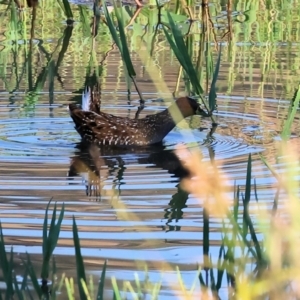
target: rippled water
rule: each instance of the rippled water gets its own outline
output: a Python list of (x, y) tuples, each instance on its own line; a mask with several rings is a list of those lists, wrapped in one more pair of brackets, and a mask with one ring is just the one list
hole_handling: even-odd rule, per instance
[[(60, 205), (65, 202), (66, 210), (59, 242), (55, 251), (58, 268), (72, 275), (74, 270), (74, 250), (72, 238), (72, 216), (76, 217), (83, 254), (87, 262), (87, 272), (98, 275), (104, 260), (108, 258), (108, 274), (121, 279), (132, 280), (137, 260), (146, 261), (150, 269), (149, 276), (155, 281), (160, 275), (158, 271), (163, 263), (180, 266), (185, 281), (190, 283), (196, 274), (197, 263), (203, 261), (202, 245), (203, 233), (203, 210), (200, 200), (180, 189), (179, 181), (186, 173), (173, 151), (178, 144), (185, 144), (188, 148), (197, 147), (202, 151), (205, 160), (214, 159), (222, 161), (222, 167), (231, 185), (244, 185), (248, 154), (253, 153), (253, 172), (261, 201), (271, 207), (275, 192), (271, 186), (275, 180), (268, 169), (261, 163), (258, 154), (262, 153), (273, 162), (276, 146), (289, 105), (288, 97), (282, 97), (283, 86), (279, 82), (276, 88), (266, 86), (264, 95), (260, 96), (259, 81), (254, 78), (251, 90), (245, 81), (248, 75), (247, 71), (236, 84), (229, 96), (227, 92), (220, 88), (216, 118), (219, 125), (213, 137), (207, 138), (211, 125), (209, 120), (202, 120), (198, 115), (181, 123), (165, 138), (163, 147), (158, 147), (119, 149), (91, 147), (82, 144), (70, 118), (67, 107), (70, 102), (74, 101), (72, 93), (83, 87), (84, 78), (77, 75), (86, 73), (84, 65), (74, 66), (79, 72), (72, 76), (71, 58), (66, 57), (67, 63), (60, 68), (67, 85), (55, 88), (54, 101), (50, 102), (46, 87), (35, 104), (27, 106), (25, 102), (25, 95), (21, 90), (12, 94), (2, 87), (0, 97), (0, 217), (8, 245), (13, 245), (15, 252), (21, 256), (26, 252), (31, 253), (35, 265), (41, 262), (41, 231), (45, 209), (51, 198)], [(134, 117), (138, 104), (137, 95), (133, 94), (134, 100), (129, 104), (125, 93), (126, 85), (123, 78), (117, 90), (115, 86), (116, 72), (112, 71), (106, 77), (102, 102), (102, 110), (121, 116)], [(146, 107), (141, 116), (158, 112), (169, 104), (156, 101), (153, 82), (147, 75), (139, 75), (137, 79), (147, 99)], [(178, 68), (168, 58), (169, 49), (163, 49), (160, 57), (167, 56), (162, 64), (169, 75), (166, 79), (170, 89), (174, 87)], [(212, 220), (210, 239), (213, 259), (218, 255), (221, 233), (219, 220)], [(166, 287), (177, 282), (173, 272), (166, 276), (163, 292), (166, 299), (173, 297)], [(299, 114), (292, 128), (294, 137), (291, 142), (298, 145)], [(108, 61), (114, 69), (120, 58), (116, 50)], [(220, 86), (225, 87), (228, 81), (227, 77), (220, 79)], [(283, 44), (277, 55), (282, 55), (284, 48)], [(138, 68), (141, 62), (136, 59), (135, 63)], [(258, 67), (253, 73), (261, 74)]]
[[(151, 147), (143, 149), (129, 149), (125, 150), (93, 147), (88, 148), (81, 144), (68, 113), (65, 99), (58, 105), (39, 104), (35, 109), (34, 116), (20, 116), (21, 107), (2, 101), (2, 107), (8, 114), (2, 112), (0, 123), (0, 157), (1, 175), (0, 179), (1, 221), (9, 244), (13, 244), (16, 252), (21, 254), (27, 252), (33, 254), (41, 254), (41, 229), (45, 208), (50, 198), (61, 204), (66, 203), (66, 211), (59, 244), (55, 251), (60, 268), (73, 270), (72, 215), (76, 217), (82, 248), (82, 254), (89, 262), (89, 270), (100, 269), (104, 259), (109, 259), (109, 266), (114, 268), (113, 274), (123, 280), (130, 274), (116, 271), (123, 269), (136, 269), (134, 261), (139, 260), (145, 261), (155, 269), (164, 261), (178, 266), (186, 272), (196, 273), (187, 270), (196, 269), (196, 262), (202, 262), (202, 245), (203, 210), (199, 200), (181, 190), (178, 184), (179, 178), (186, 174), (172, 150), (179, 143), (184, 143), (189, 147), (197, 147), (201, 149), (206, 160), (211, 156), (223, 161), (223, 167), (232, 184), (244, 184), (247, 157), (249, 153), (257, 154), (273, 147), (273, 143), (264, 145), (259, 137), (265, 129), (259, 125), (259, 118), (256, 113), (239, 114), (239, 99), (226, 99), (231, 107), (226, 111), (222, 109), (222, 103), (226, 100), (220, 96), (219, 110), (217, 114), (220, 125), (212, 139), (206, 139), (210, 124), (206, 119), (200, 126), (204, 130), (199, 130), (200, 117), (193, 117), (192, 124), (195, 128), (191, 130), (175, 128), (166, 138), (163, 147)], [(274, 181), (269, 172), (254, 155), (254, 174), (258, 187), (262, 186), (262, 197), (267, 200), (273, 199), (274, 191), (263, 188), (268, 186)], [(219, 223), (214, 221), (211, 225), (210, 243), (218, 245), (221, 237)], [(162, 109), (161, 104), (154, 108), (154, 103), (143, 113), (147, 114)], [(117, 109), (119, 115), (126, 115), (128, 109), (123, 106)], [(112, 189), (119, 196), (117, 200), (109, 193)], [(116, 110), (115, 106), (107, 106), (106, 111)], [(247, 142), (248, 137), (258, 142)]]

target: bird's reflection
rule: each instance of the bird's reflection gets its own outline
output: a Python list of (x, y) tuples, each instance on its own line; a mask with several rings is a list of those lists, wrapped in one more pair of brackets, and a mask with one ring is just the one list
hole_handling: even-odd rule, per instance
[(103, 189), (104, 181), (111, 177), (114, 185), (121, 185), (126, 167), (127, 166), (132, 163), (145, 166), (148, 169), (160, 169), (168, 171), (176, 181), (188, 175), (187, 171), (182, 165), (180, 161), (174, 152), (166, 149), (161, 145), (157, 146), (124, 148), (107, 146), (87, 145), (80, 143), (77, 146), (76, 156), (72, 157), (69, 172), (69, 177), (82, 176), (86, 186), (86, 192), (87, 196), (92, 196), (99, 200), (105, 195), (105, 190)]
[[(180, 180), (185, 177), (189, 176), (189, 172), (185, 169), (174, 151), (168, 150), (162, 145), (156, 146), (124, 148), (107, 146), (87, 145), (81, 143), (77, 145), (75, 156), (71, 158), (69, 173), (70, 180), (79, 175), (82, 176), (86, 187), (86, 195), (97, 201), (101, 201), (105, 197), (111, 198), (112, 194), (107, 195), (107, 191), (114, 190), (120, 195), (122, 191), (122, 187), (126, 182), (124, 175), (126, 170), (130, 165), (131, 171), (136, 166), (140, 165), (150, 172), (153, 170), (165, 170), (171, 175), (169, 182), (175, 182), (176, 192), (170, 196), (170, 201), (163, 211), (162, 217), (167, 222), (162, 226), (162, 230), (171, 231), (181, 231), (180, 219), (184, 218), (183, 209), (187, 207), (186, 203), (190, 195), (180, 187)], [(103, 188), (108, 179), (111, 185), (110, 189)], [(213, 151), (210, 146), (208, 148), (213, 155)]]

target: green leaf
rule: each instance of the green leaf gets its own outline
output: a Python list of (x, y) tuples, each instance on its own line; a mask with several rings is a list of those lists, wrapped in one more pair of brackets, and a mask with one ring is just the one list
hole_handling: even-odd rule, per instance
[(52, 215), (52, 217), (50, 225), (48, 235), (47, 232), (47, 227), (48, 211), (51, 200), (50, 200), (46, 209), (45, 217), (44, 221), (43, 230), (43, 257), (42, 270), (41, 275), (42, 279), (47, 279), (49, 275), (49, 266), (51, 257), (55, 248), (57, 244), (60, 232), (61, 224), (63, 219), (64, 213), (64, 205), (63, 203), (62, 208), (58, 219), (56, 223), (56, 218), (57, 204), (55, 203)]
[(209, 97), (209, 107), (211, 112), (215, 110), (216, 106), (216, 97), (217, 97), (216, 93), (217, 89), (216, 88), (216, 84), (218, 77), (220, 67), (221, 55), (221, 45), (220, 43), (220, 48), (218, 58), (213, 75), (213, 78), (211, 84), (208, 99)]
[(58, 1), (65, 14), (65, 15), (67, 18), (68, 19), (73, 19), (73, 14), (68, 0), (60, 0)]
[(26, 252), (27, 259), (26, 263), (24, 260), (23, 262), (27, 270), (28, 274), (29, 275), (32, 282), (32, 284), (36, 293), (37, 293), (40, 299), (42, 296), (42, 291), (39, 283), (33, 266), (31, 262), (29, 254)]
[(122, 45), (119, 37), (116, 30), (109, 13), (107, 9), (107, 6), (105, 1), (103, 1), (103, 7), (105, 18), (106, 16), (107, 25), (114, 41), (119, 49), (122, 55)]
[(114, 1), (113, 3), (114, 7), (114, 11), (116, 15), (118, 23), (119, 32), (120, 36), (120, 40), (122, 45), (122, 50), (121, 52), (123, 60), (126, 65), (128, 73), (130, 77), (136, 76), (136, 75), (131, 59), (129, 52), (129, 49), (127, 44), (125, 32), (124, 27), (123, 19), (122, 10), (120, 10), (121, 14), (120, 15), (119, 10), (116, 5)]
[[(224, 269), (225, 261), (224, 263), (224, 258), (225, 254), (224, 245), (222, 244), (220, 248), (219, 253), (217, 267), (217, 278), (216, 289), (218, 292), (221, 287), (223, 279)], [(222, 256), (223, 258), (223, 263), (222, 260)]]
[(291, 127), (295, 117), (297, 111), (299, 107), (300, 99), (300, 85), (299, 85), (297, 90), (296, 90), (292, 99), (290, 105), (288, 116), (284, 123), (283, 129), (281, 134), (281, 138), (285, 141), (286, 141), (290, 138), (291, 132)]
[(205, 209), (203, 209), (203, 255), (204, 255), (208, 256), (209, 252), (209, 214), (207, 210)]
[(84, 264), (83, 259), (81, 253), (79, 236), (78, 235), (78, 231), (76, 223), (74, 216), (73, 217), (73, 238), (75, 250), (76, 265), (77, 273), (78, 286), (80, 297), (81, 300), (83, 300), (87, 299), (87, 297), (84, 291), (81, 281), (82, 278), (86, 284), (87, 283), (86, 278)]
[(105, 277), (107, 264), (107, 260), (105, 260), (102, 271), (98, 287), (97, 298), (97, 300), (103, 300), (104, 298), (104, 289)]
[(7, 254), (5, 249), (5, 245), (3, 233), (1, 222), (0, 223), (0, 264), (5, 283), (6, 283), (6, 294), (5, 298), (8, 299), (12, 297), (13, 295), (13, 279), (12, 275), (13, 269), (13, 252), (11, 247), (10, 255), (10, 259), (8, 261)]
[(247, 168), (246, 179), (245, 196), (245, 200), (247, 205), (250, 201), (251, 189), (251, 179), (252, 173), (251, 175), (252, 169), (252, 163), (251, 152), (248, 157)]

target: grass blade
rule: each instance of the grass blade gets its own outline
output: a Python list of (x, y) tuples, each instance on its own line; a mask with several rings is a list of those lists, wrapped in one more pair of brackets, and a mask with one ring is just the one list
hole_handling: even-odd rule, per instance
[(116, 5), (114, 1), (113, 0), (114, 10), (115, 14), (117, 18), (119, 31), (120, 37), (120, 41), (122, 45), (122, 57), (124, 62), (125, 62), (129, 76), (132, 77), (136, 76), (136, 75), (131, 59), (129, 52), (129, 49), (127, 44), (123, 21), (122, 10), (120, 15), (119, 10)]
[(33, 266), (30, 259), (30, 255), (26, 252), (27, 259), (26, 263), (24, 260), (23, 262), (26, 268), (27, 272), (30, 277), (33, 286), (35, 291), (39, 297), (40, 299), (42, 296), (42, 291), (39, 283)]
[(119, 49), (122, 55), (122, 45), (119, 37), (116, 30), (109, 13), (107, 7), (105, 0), (103, 3), (103, 7), (104, 13), (106, 19), (107, 25), (114, 41)]
[[(208, 257), (209, 253), (209, 215), (207, 210), (205, 209), (203, 209), (203, 253), (205, 261)], [(204, 266), (207, 267), (207, 265)]]
[(222, 257), (224, 258), (225, 252), (223, 243), (220, 248), (219, 253), (217, 265), (217, 276), (216, 291), (220, 291), (219, 290), (221, 287), (223, 278), (224, 270), (224, 266), (225, 264), (223, 259), (223, 264), (222, 261)]
[[(256, 235), (256, 233), (249, 212), (249, 205), (251, 193), (251, 181), (252, 165), (252, 161), (251, 154), (249, 154), (247, 167), (246, 184), (245, 197), (243, 197), (244, 210), (243, 217), (244, 223), (249, 229), (252, 241), (253, 241), (256, 252), (256, 258), (258, 261), (258, 263), (262, 263), (262, 259), (263, 260), (261, 247)], [(246, 236), (246, 227), (244, 233)]]
[(220, 47), (218, 58), (213, 75), (213, 78), (211, 84), (208, 98), (209, 100), (209, 108), (211, 112), (215, 110), (216, 106), (216, 99), (217, 95), (216, 93), (217, 89), (216, 88), (216, 84), (218, 77), (220, 67), (221, 55), (221, 44)]
[(15, 291), (15, 293), (19, 300), (23, 300), (25, 299), (23, 294), (20, 288), (19, 287), (15, 273), (13, 273), (13, 279)]
[(290, 138), (291, 132), (291, 127), (296, 114), (298, 107), (299, 109), (300, 97), (300, 84), (295, 92), (293, 97), (291, 101), (288, 117), (284, 123), (283, 129), (281, 134), (281, 138), (285, 141), (286, 141)]
[[(118, 35), (107, 8), (105, 1), (103, 1), (103, 5), (104, 13), (106, 18), (107, 24), (111, 33), (112, 37), (120, 51), (124, 65), (126, 66), (127, 72), (134, 84), (137, 92), (139, 94), (140, 98), (141, 107), (143, 108), (144, 100), (141, 92), (139, 89), (135, 80), (136, 73), (133, 66), (129, 52), (129, 49), (127, 44), (124, 26), (123, 21), (123, 17), (122, 12), (121, 10), (121, 14), (120, 14), (116, 5), (113, 1), (114, 6), (114, 10), (117, 20), (119, 29), (120, 37)], [(127, 84), (128, 86), (129, 88), (129, 84)]]
[(104, 289), (105, 277), (107, 264), (107, 260), (105, 260), (102, 271), (98, 287), (97, 298), (97, 300), (102, 300), (104, 299), (103, 294), (104, 296)]
[(247, 168), (246, 180), (245, 197), (246, 204), (248, 204), (250, 202), (251, 188), (251, 177), (252, 167), (252, 163), (251, 152), (248, 157)]
[(87, 297), (85, 293), (84, 288), (81, 282), (81, 278), (85, 283), (87, 282), (86, 279), (85, 271), (83, 259), (81, 253), (79, 236), (78, 235), (78, 231), (76, 223), (74, 216), (73, 217), (73, 238), (75, 250), (76, 264), (77, 274), (78, 286), (80, 297), (81, 300), (86, 299), (87, 299)]
[[(203, 92), (196, 70), (193, 65), (186, 45), (182, 34), (175, 23), (170, 14), (168, 13), (169, 24), (171, 29), (171, 31), (173, 38), (170, 35), (167, 30), (163, 26), (164, 32), (171, 47), (179, 62), (182, 66), (189, 77), (192, 85), (197, 95), (201, 95)], [(204, 101), (204, 105), (207, 106), (205, 102)]]
[(5, 298), (8, 299), (12, 297), (13, 297), (13, 284), (12, 280), (13, 264), (13, 256), (12, 247), (11, 250), (10, 258), (8, 261), (7, 255), (5, 249), (5, 244), (4, 239), (2, 226), (0, 221), (0, 264), (2, 271), (4, 280), (6, 284), (6, 294)]
[(119, 300), (123, 299), (121, 297), (121, 296), (119, 288), (115, 277), (113, 277), (111, 278), (114, 294), (114, 299)]
[(63, 219), (64, 213), (64, 203), (62, 206), (60, 214), (58, 219), (56, 223), (56, 213), (57, 207), (56, 203), (55, 203), (52, 215), (52, 217), (50, 225), (48, 235), (47, 232), (47, 220), (49, 205), (51, 200), (50, 200), (47, 207), (45, 215), (44, 223), (43, 228), (43, 242), (45, 245), (43, 244), (43, 257), (42, 270), (41, 275), (42, 279), (47, 279), (49, 275), (49, 270), (50, 260), (53, 252), (57, 244), (60, 232), (61, 224)]
[(61, 7), (64, 12), (64, 13), (68, 20), (72, 20), (73, 22), (73, 14), (69, 3), (68, 0), (60, 0), (58, 1)]

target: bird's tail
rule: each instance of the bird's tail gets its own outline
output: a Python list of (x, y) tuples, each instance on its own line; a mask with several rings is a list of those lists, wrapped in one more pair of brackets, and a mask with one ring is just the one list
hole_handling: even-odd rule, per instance
[(100, 109), (101, 99), (100, 89), (98, 84), (94, 85), (96, 86), (88, 87), (86, 87), (86, 88), (82, 95), (82, 109), (85, 111), (92, 111), (98, 114), (100, 113)]

